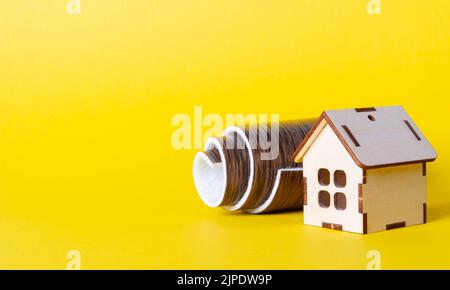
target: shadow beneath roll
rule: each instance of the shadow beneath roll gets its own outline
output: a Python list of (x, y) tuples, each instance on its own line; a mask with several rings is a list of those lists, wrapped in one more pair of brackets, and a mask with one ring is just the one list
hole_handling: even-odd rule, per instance
[[(297, 214), (301, 213), (304, 211), (302, 209), (296, 208), (293, 208), (289, 209), (285, 209), (277, 211), (275, 211), (260, 213), (258, 216), (286, 215)], [(229, 211), (223, 210), (225, 211), (221, 211), (221, 214), (225, 216), (239, 216), (248, 215), (248, 213), (247, 212), (239, 211)]]

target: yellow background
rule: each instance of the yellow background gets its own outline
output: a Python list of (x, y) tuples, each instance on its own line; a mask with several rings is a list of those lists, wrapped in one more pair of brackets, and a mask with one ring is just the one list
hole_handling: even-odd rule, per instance
[[(450, 102), (450, 1), (382, 0), (382, 15), (369, 15), (366, 10), (367, 0), (147, 0), (82, 0), (81, 15), (67, 15), (66, 0), (11, 0), (0, 2), (0, 268), (66, 268), (66, 253), (73, 249), (81, 252), (81, 268), (143, 268), (148, 269), (199, 268), (268, 269), (345, 268), (366, 269), (366, 253), (373, 249), (381, 252), (381, 268), (450, 268), (450, 160), (448, 155)], [(323, 109), (389, 105), (402, 104), (438, 151), (438, 160), (428, 166), (429, 224), (364, 236), (304, 226), (299, 212), (258, 216), (228, 213), (220, 209), (211, 209), (202, 204), (194, 189), (191, 171), (195, 150), (174, 150), (171, 144), (171, 119), (177, 113), (193, 114), (194, 105), (202, 105), (205, 113), (279, 113), (283, 120), (318, 116)]]

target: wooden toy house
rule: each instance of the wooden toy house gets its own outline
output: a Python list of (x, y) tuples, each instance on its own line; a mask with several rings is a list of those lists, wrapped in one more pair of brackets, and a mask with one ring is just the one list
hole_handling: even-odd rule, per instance
[(433, 148), (403, 108), (399, 106), (383, 107), (325, 111), (298, 148), (294, 156), (297, 163), (303, 163), (304, 217), (304, 224), (364, 234), (424, 223), (426, 222), (426, 163), (436, 160), (437, 155)]

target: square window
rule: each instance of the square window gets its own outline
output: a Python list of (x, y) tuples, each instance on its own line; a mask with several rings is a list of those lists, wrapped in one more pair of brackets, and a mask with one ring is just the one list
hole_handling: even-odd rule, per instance
[(318, 170), (318, 181), (320, 185), (326, 186), (330, 184), (330, 174), (329, 170), (322, 168)]
[(318, 196), (318, 200), (320, 207), (324, 208), (328, 208), (330, 205), (330, 196), (329, 192), (323, 190), (319, 192)]
[(340, 170), (336, 170), (334, 173), (334, 183), (336, 187), (340, 188), (344, 188), (346, 185), (346, 175), (344, 171)]
[(346, 208), (346, 198), (345, 194), (341, 192), (338, 192), (334, 194), (334, 205), (337, 210), (345, 210)]

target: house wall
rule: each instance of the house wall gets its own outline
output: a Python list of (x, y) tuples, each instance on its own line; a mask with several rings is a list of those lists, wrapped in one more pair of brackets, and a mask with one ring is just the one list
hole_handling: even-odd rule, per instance
[(363, 185), (363, 206), (364, 210), (367, 214), (368, 233), (379, 231), (386, 230), (386, 225), (396, 223), (405, 222), (406, 226), (420, 224), (424, 222), (424, 214), (423, 205), (426, 201), (426, 176), (423, 176), (423, 170), (422, 163), (415, 164), (367, 170), (367, 183)]
[[(342, 230), (359, 233), (363, 233), (363, 216), (358, 210), (358, 184), (362, 183), (363, 173), (362, 169), (356, 165), (347, 151), (330, 127), (326, 125), (304, 157), (303, 161), (304, 175), (307, 179), (307, 203), (304, 207), (304, 223), (309, 225), (322, 226), (322, 223), (342, 224)], [(347, 183), (345, 188), (339, 188), (334, 185), (333, 178), (333, 174), (335, 170), (343, 170), (346, 174)], [(347, 205), (346, 209), (342, 211), (335, 208), (333, 197), (336, 192), (341, 192), (346, 195)], [(320, 185), (318, 181), (318, 171), (321, 167), (330, 170), (330, 185), (326, 186)], [(327, 190), (330, 194), (330, 206), (327, 208), (323, 208), (319, 205), (318, 198), (318, 192), (321, 190)], [(374, 204), (374, 210), (376, 210), (375, 202)]]

